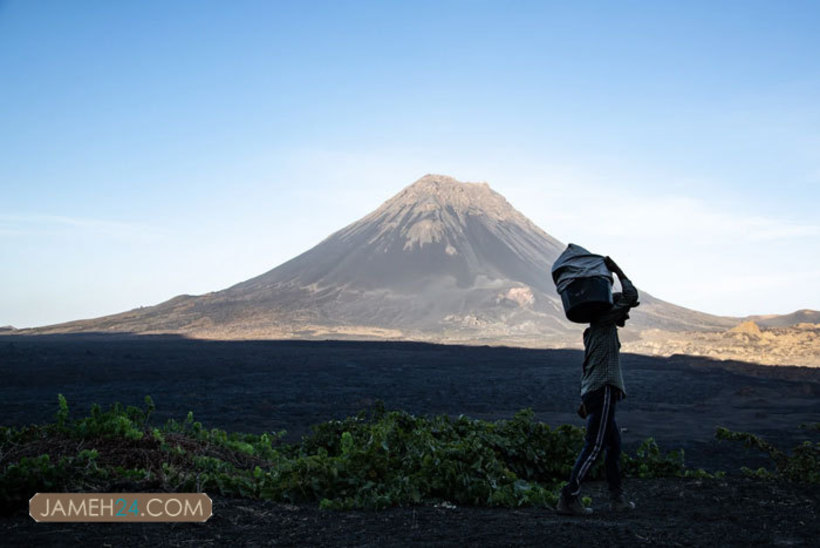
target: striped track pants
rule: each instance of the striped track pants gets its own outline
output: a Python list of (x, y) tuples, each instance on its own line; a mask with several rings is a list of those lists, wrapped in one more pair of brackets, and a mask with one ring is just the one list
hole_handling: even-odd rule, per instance
[(565, 488), (566, 495), (577, 496), (580, 491), (580, 486), (586, 476), (597, 460), (602, 450), (606, 448), (606, 458), (605, 463), (607, 480), (609, 484), (610, 491), (617, 495), (621, 492), (620, 456), (621, 452), (620, 434), (615, 419), (615, 405), (617, 398), (618, 390), (609, 385), (585, 396), (584, 400), (589, 413), (587, 420), (587, 431), (584, 446), (576, 461), (568, 484)]

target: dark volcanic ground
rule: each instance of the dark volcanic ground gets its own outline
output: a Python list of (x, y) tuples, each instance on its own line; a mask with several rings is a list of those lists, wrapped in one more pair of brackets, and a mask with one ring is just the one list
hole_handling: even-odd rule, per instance
[[(158, 421), (171, 417), (182, 419), (190, 409), (205, 426), (252, 432), (287, 430), (293, 440), (315, 423), (352, 414), (380, 399), (389, 407), (419, 414), (460, 414), (487, 419), (508, 418), (521, 408), (532, 407), (538, 419), (551, 424), (582, 423), (575, 415), (581, 352), (571, 351), (429, 345), (420, 343), (255, 341), (239, 342), (189, 340), (175, 337), (80, 336), (0, 337), (0, 422), (6, 426), (51, 421), (57, 408), (57, 393), (64, 393), (75, 417), (86, 414), (92, 402), (140, 405), (149, 393), (158, 407)], [(653, 435), (665, 449), (685, 447), (688, 465), (730, 472), (729, 484), (698, 484), (675, 480), (635, 481), (636, 499), (642, 489), (644, 512), (620, 525), (604, 512), (593, 525), (576, 527), (578, 535), (561, 537), (565, 544), (595, 530), (616, 532), (610, 544), (650, 541), (675, 542), (732, 542), (732, 527), (747, 528), (741, 522), (760, 514), (732, 506), (732, 492), (762, 506), (770, 504), (795, 522), (745, 539), (751, 542), (802, 541), (810, 533), (799, 524), (817, 513), (817, 487), (789, 487), (785, 494), (772, 485), (754, 502), (756, 484), (730, 476), (742, 465), (757, 467), (769, 461), (739, 446), (713, 440), (715, 425), (753, 432), (789, 448), (808, 436), (798, 425), (820, 420), (820, 369), (757, 366), (685, 357), (662, 358), (622, 355), (628, 398), (619, 404), (618, 420), (627, 450)], [(390, 510), (384, 513), (328, 513), (309, 508), (292, 509), (254, 501), (218, 502), (209, 529), (146, 528), (145, 542), (184, 543), (188, 531), (199, 538), (250, 539), (255, 543), (380, 544), (403, 544), (402, 540), (455, 545), (463, 540), (491, 544), (528, 544), (552, 537), (550, 523), (567, 533), (559, 518), (541, 519), (543, 510), (460, 509), (454, 512), (428, 508)], [(13, 537), (42, 533), (43, 542), (102, 542), (116, 531), (110, 526), (61, 529), (72, 533), (62, 537), (49, 525), (30, 522), (5, 520), (0, 528)], [(692, 512), (705, 514), (691, 519), (720, 522), (705, 536), (674, 536)], [(681, 516), (675, 523), (654, 525), (654, 511)], [(281, 531), (259, 529), (266, 520)], [(784, 500), (804, 500), (792, 509)], [(427, 527), (433, 536), (423, 534), (417, 527)], [(242, 531), (256, 531), (255, 536), (244, 537)]]
[[(287, 430), (289, 439), (297, 439), (312, 424), (353, 414), (381, 398), (388, 409), (402, 409), (418, 414), (458, 414), (487, 419), (508, 418), (521, 408), (532, 407), (538, 419), (551, 424), (582, 423), (573, 413), (577, 405), (581, 356), (580, 351), (457, 346), (396, 342), (204, 341), (170, 337), (82, 336), (0, 337), (0, 414), (5, 425), (21, 425), (52, 420), (57, 407), (57, 393), (65, 394), (74, 415), (86, 414), (92, 402), (105, 406), (115, 401), (141, 406), (145, 395), (152, 395), (158, 409), (158, 420), (184, 417), (190, 409), (204, 425), (235, 431), (257, 432)], [(774, 367), (720, 362), (688, 357), (658, 358), (627, 354), (622, 357), (628, 396), (620, 405), (617, 415), (625, 443), (634, 445), (652, 435), (665, 447), (686, 447), (689, 465), (711, 468), (730, 466), (738, 448), (712, 441), (715, 425), (761, 434), (776, 442), (791, 443), (805, 436), (799, 424), (820, 421), (820, 369)]]

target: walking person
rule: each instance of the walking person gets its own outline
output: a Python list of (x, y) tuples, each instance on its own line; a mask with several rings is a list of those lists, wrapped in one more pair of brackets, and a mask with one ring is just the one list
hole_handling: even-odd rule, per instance
[(594, 318), (584, 332), (583, 337), (585, 351), (581, 384), (582, 404), (578, 414), (587, 418), (587, 429), (584, 446), (575, 463), (568, 483), (562, 490), (557, 507), (558, 513), (566, 515), (592, 515), (592, 509), (583, 506), (579, 496), (581, 484), (603, 449), (606, 449), (605, 468), (610, 494), (610, 508), (619, 511), (632, 510), (636, 506), (624, 496), (620, 466), (621, 444), (620, 433), (615, 420), (616, 403), (626, 396), (620, 361), (620, 344), (617, 327), (624, 327), (631, 308), (638, 306), (638, 292), (623, 272), (611, 258), (605, 257), (605, 265), (621, 282), (622, 292), (613, 294), (613, 307)]

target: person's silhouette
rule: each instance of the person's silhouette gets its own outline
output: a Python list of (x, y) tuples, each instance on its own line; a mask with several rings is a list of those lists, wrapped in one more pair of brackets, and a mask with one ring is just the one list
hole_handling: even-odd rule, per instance
[(585, 351), (581, 384), (582, 405), (578, 413), (588, 421), (585, 444), (575, 463), (568, 483), (562, 490), (558, 506), (558, 513), (573, 515), (587, 515), (592, 513), (592, 509), (583, 507), (579, 497), (581, 483), (597, 459), (602, 449), (606, 449), (605, 467), (611, 498), (611, 508), (617, 510), (633, 509), (635, 504), (625, 499), (623, 492), (620, 465), (621, 443), (619, 430), (615, 421), (615, 403), (626, 395), (620, 362), (620, 344), (617, 327), (623, 327), (629, 318), (629, 310), (639, 305), (637, 290), (616, 263), (607, 256), (604, 261), (608, 269), (620, 279), (622, 292), (614, 294), (612, 307), (595, 317), (584, 332), (583, 337)]

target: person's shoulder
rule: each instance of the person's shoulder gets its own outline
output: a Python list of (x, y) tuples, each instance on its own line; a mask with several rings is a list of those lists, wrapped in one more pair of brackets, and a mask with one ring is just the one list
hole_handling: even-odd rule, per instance
[(616, 323), (616, 319), (612, 314), (608, 314), (592, 321), (587, 329), (590, 331), (590, 336), (600, 335), (617, 328)]

